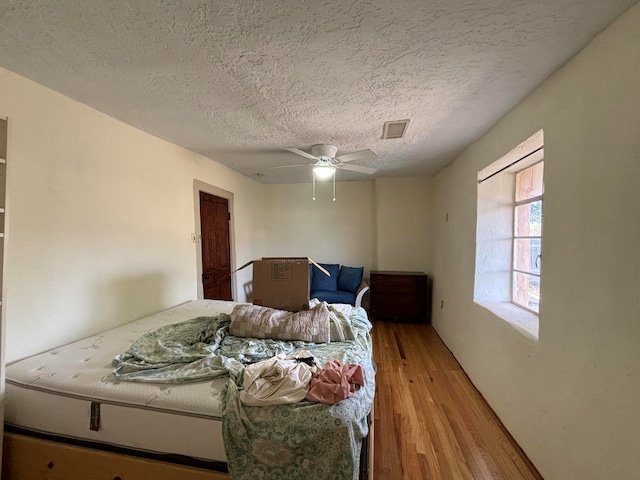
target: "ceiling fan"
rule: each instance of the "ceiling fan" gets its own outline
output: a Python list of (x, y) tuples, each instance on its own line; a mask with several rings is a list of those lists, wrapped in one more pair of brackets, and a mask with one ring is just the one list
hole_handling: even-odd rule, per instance
[(313, 180), (313, 193), (312, 198), (315, 202), (315, 178), (326, 179), (333, 177), (333, 201), (336, 201), (335, 192), (335, 171), (339, 168), (365, 174), (374, 174), (378, 169), (367, 167), (348, 164), (348, 162), (368, 158), (374, 158), (378, 155), (371, 150), (367, 149), (336, 157), (337, 147), (333, 145), (320, 144), (312, 146), (311, 154), (296, 148), (285, 148), (289, 151), (314, 161), (314, 163), (301, 164), (271, 167), (272, 168), (284, 168), (304, 166), (313, 166), (312, 182)]
[(301, 164), (272, 167), (273, 168), (284, 168), (306, 166), (312, 166), (314, 174), (319, 178), (328, 178), (332, 176), (338, 168), (365, 174), (371, 174), (376, 173), (377, 169), (369, 167), (347, 164), (352, 161), (378, 157), (374, 151), (367, 149), (336, 157), (337, 147), (333, 145), (319, 144), (311, 147), (311, 154), (296, 148), (285, 148), (286, 150), (314, 161), (316, 163)]

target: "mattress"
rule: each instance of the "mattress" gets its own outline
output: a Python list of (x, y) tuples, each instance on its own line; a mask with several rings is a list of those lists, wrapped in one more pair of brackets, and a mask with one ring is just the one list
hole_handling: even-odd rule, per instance
[(115, 356), (125, 351), (142, 335), (165, 325), (181, 322), (199, 316), (214, 316), (220, 313), (230, 313), (236, 303), (210, 300), (194, 300), (105, 332), (8, 365), (6, 371), (5, 424), (24, 430), (74, 440), (156, 454), (178, 455), (208, 462), (227, 462), (222, 437), (221, 404), (220, 397), (226, 378), (180, 385), (119, 382), (114, 379), (112, 361)]

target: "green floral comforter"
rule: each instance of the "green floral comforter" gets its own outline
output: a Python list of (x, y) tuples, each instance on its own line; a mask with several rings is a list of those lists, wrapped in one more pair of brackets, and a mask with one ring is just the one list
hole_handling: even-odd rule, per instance
[[(145, 382), (180, 383), (229, 376), (223, 396), (223, 432), (230, 480), (333, 479), (358, 479), (361, 442), (368, 433), (367, 417), (371, 409), (375, 390), (375, 375), (370, 334), (371, 325), (363, 308), (353, 308), (348, 318), (337, 314), (332, 330), (348, 331), (350, 340), (319, 344), (300, 341), (282, 341), (234, 337), (228, 333), (230, 317), (224, 313), (213, 317), (200, 317), (184, 322), (163, 327), (138, 339), (127, 352), (114, 358), (114, 376), (121, 380)], [(312, 353), (321, 365), (335, 359), (344, 364), (357, 363), (362, 365), (365, 375), (365, 386), (357, 391), (354, 396), (334, 405), (305, 402), (285, 405), (252, 407), (243, 405), (239, 398), (245, 365), (283, 353), (290, 353), (301, 348)]]

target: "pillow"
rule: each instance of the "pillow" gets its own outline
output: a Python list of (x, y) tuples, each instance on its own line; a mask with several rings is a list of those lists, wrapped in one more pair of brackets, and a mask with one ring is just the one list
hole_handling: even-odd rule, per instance
[(320, 263), (320, 265), (330, 273), (331, 277), (328, 276), (314, 265), (312, 265), (313, 271), (312, 281), (310, 291), (315, 291), (319, 290), (326, 291), (336, 291), (338, 288), (338, 280), (340, 265), (338, 264), (324, 264)]
[(355, 294), (360, 286), (363, 276), (364, 267), (354, 267), (342, 266), (339, 273), (337, 285), (339, 291), (347, 291)]

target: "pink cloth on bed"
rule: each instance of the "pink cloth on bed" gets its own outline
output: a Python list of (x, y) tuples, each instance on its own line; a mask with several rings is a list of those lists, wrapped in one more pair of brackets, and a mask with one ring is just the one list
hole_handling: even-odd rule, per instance
[(328, 404), (335, 404), (346, 398), (353, 396), (356, 386), (364, 386), (364, 373), (361, 365), (357, 364), (352, 364), (342, 365), (339, 361), (335, 360), (326, 363), (322, 370), (316, 373), (311, 380), (309, 390), (306, 396), (306, 400)]

